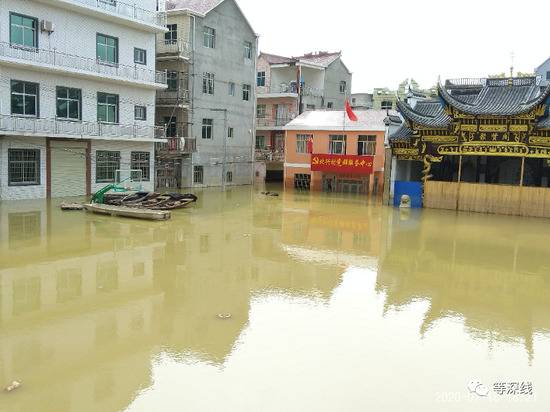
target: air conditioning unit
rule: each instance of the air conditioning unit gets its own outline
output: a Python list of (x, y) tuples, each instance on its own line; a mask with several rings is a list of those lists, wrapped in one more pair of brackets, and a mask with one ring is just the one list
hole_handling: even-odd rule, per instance
[(54, 32), (54, 26), (52, 22), (51, 21), (43, 20), (42, 19), (40, 26), (41, 31), (50, 33)]

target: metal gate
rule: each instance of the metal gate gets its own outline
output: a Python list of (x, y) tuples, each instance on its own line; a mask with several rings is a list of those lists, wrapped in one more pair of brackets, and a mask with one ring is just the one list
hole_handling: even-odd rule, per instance
[(158, 189), (165, 189), (169, 188), (174, 189), (180, 189), (182, 186), (181, 175), (182, 169), (181, 160), (171, 159), (165, 159), (157, 161), (156, 170), (156, 184)]

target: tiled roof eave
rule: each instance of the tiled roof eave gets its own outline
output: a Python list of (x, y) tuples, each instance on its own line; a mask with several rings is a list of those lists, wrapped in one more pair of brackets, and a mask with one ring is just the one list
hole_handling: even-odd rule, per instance
[(447, 128), (451, 121), (451, 120), (446, 114), (435, 117), (426, 116), (422, 114), (417, 112), (413, 109), (406, 103), (398, 99), (397, 104), (399, 110), (406, 120), (410, 122), (418, 124), (422, 126), (437, 128)]

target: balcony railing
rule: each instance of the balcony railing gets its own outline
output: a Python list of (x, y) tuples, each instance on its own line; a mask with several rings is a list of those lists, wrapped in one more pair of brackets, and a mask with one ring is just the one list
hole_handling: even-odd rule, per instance
[(162, 139), (166, 138), (165, 128), (157, 126), (128, 125), (97, 122), (83, 122), (41, 118), (24, 117), (20, 117), (8, 115), (0, 115), (0, 132), (8, 132), (28, 134), (40, 136), (48, 135), (49, 136), (90, 138), (88, 137), (131, 138)]
[(162, 85), (167, 85), (167, 80), (166, 71), (157, 71), (135, 66), (128, 66), (120, 64), (109, 64), (101, 62), (96, 59), (72, 55), (54, 50), (27, 48), (0, 41), (0, 57), (14, 59), (44, 65), (48, 65), (74, 71), (82, 72), (86, 74), (104, 77), (109, 76), (118, 77), (134, 81), (152, 83)]
[(174, 137), (172, 138), (168, 138), (166, 142), (156, 143), (156, 150), (161, 157), (164, 154), (188, 154), (196, 152), (196, 138), (180, 137)]
[(255, 160), (257, 161), (280, 162), (284, 162), (284, 156), (285, 158), (284, 150), (259, 149), (255, 149)]
[(138, 7), (135, 3), (129, 3), (118, 0), (69, 0), (69, 2), (83, 5), (92, 8), (96, 8), (124, 17), (133, 19), (146, 24), (166, 27), (166, 13), (149, 10)]
[(157, 55), (177, 55), (186, 58), (191, 58), (191, 47), (190, 43), (182, 40), (181, 38), (177, 40), (163, 40), (157, 41), (157, 49), (156, 51)]
[(162, 90), (157, 92), (157, 105), (162, 106), (174, 106), (189, 103), (189, 91), (181, 89), (177, 91), (166, 90)]
[[(283, 83), (278, 84), (269, 86), (262, 87), (258, 87), (258, 95), (260, 98), (262, 94), (298, 94), (299, 90), (297, 82), (293, 82)], [(324, 90), (317, 88), (311, 86), (306, 83), (302, 85), (301, 92), (303, 96), (322, 97), (324, 96)]]
[(279, 117), (273, 118), (262, 118), (258, 117), (257, 120), (257, 127), (282, 127), (286, 125), (296, 117), (298, 115), (290, 115), (288, 116)]

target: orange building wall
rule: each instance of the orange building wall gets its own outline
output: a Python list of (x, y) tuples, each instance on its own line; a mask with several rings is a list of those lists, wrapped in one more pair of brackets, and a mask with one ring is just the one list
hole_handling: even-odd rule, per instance
[(297, 135), (302, 134), (309, 134), (313, 135), (313, 153), (318, 154), (329, 154), (329, 135), (340, 134), (344, 134), (347, 136), (346, 151), (346, 155), (357, 155), (357, 149), (358, 137), (361, 135), (373, 135), (377, 136), (376, 143), (376, 153), (374, 157), (374, 173), (370, 178), (370, 185), (369, 192), (374, 191), (374, 176), (378, 176), (378, 193), (383, 193), (384, 169), (384, 163), (385, 159), (384, 150), (384, 132), (380, 131), (348, 131), (344, 132), (334, 131), (286, 131), (285, 142), (285, 170), (284, 175), (285, 187), (290, 188), (294, 187), (294, 174), (311, 174), (311, 190), (322, 190), (322, 180), (323, 172), (312, 172), (309, 166), (303, 167), (287, 166), (290, 164), (311, 165), (311, 154), (305, 153), (296, 153)]

